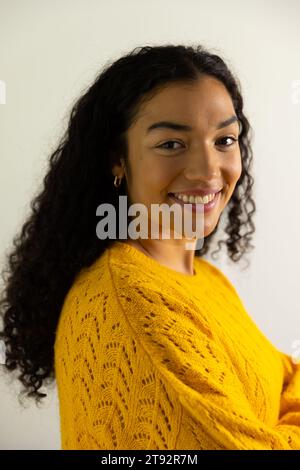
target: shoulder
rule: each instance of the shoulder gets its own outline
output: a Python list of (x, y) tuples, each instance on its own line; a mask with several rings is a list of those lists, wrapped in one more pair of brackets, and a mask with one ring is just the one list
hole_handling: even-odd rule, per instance
[(208, 279), (214, 282), (214, 288), (216, 288), (215, 282), (221, 288), (225, 288), (225, 291), (229, 292), (235, 296), (239, 296), (237, 290), (227, 275), (223, 272), (221, 268), (217, 266), (213, 263), (202, 257), (194, 257), (197, 259), (197, 263), (199, 263), (200, 269), (204, 269)]

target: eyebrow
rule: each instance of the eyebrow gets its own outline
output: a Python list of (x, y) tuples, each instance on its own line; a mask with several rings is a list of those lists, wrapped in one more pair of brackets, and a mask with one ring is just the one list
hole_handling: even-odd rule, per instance
[[(162, 121), (154, 123), (147, 128), (146, 132), (147, 134), (153, 130), (156, 129), (168, 129), (186, 131), (192, 131), (193, 129), (191, 126), (177, 123), (169, 121)], [(219, 129), (227, 126), (237, 121), (238, 123), (240, 122), (236, 115), (233, 115), (228, 119), (217, 124), (216, 129)]]

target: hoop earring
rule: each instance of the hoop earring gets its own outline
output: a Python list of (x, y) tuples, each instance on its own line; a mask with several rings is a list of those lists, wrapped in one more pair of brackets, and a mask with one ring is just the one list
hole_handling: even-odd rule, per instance
[[(122, 177), (115, 176), (114, 185), (117, 189), (121, 184), (122, 178)], [(118, 179), (118, 184), (117, 182)]]

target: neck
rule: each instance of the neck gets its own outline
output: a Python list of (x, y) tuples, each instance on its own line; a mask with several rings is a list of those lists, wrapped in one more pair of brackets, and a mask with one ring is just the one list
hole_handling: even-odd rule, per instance
[[(149, 256), (166, 266), (181, 273), (191, 275), (195, 274), (193, 268), (196, 244), (196, 240), (189, 241), (184, 239), (177, 240), (169, 239), (165, 240), (155, 239), (136, 239), (138, 240), (127, 239), (126, 243), (135, 247), (148, 256)], [(190, 244), (188, 249), (185, 247), (187, 242)]]

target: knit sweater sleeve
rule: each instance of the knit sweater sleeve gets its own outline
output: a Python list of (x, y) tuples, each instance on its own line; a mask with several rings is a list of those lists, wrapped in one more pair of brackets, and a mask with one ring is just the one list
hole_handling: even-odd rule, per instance
[(170, 292), (155, 290), (144, 285), (141, 289), (137, 283), (126, 286), (126, 294), (122, 293), (122, 285), (116, 285), (122, 311), (131, 329), (152, 362), (154, 368), (163, 378), (167, 392), (172, 390), (181, 406), (182, 415), (191, 418), (195, 425), (193, 429), (200, 443), (208, 439), (219, 449), (246, 449), (279, 450), (300, 449), (300, 379), (299, 366), (293, 365), (288, 357), (284, 355), (285, 386), (282, 394), (281, 415), (277, 424), (272, 427), (259, 419), (245, 396), (244, 389), (230, 361), (216, 337), (206, 317), (193, 307), (191, 301), (185, 304)]
[(158, 282), (154, 282), (127, 266), (126, 272), (94, 271), (93, 278), (88, 276), (81, 278), (67, 296), (61, 317), (55, 344), (55, 367), (60, 402), (62, 449), (287, 449), (300, 449), (300, 376), (299, 365), (295, 365), (287, 355), (278, 351), (279, 376), (278, 392), (283, 383), (278, 421), (273, 426), (263, 421), (255, 407), (248, 399), (236, 369), (215, 331), (205, 310), (201, 311), (188, 295), (181, 294), (165, 284), (162, 289)]
[[(296, 442), (300, 441), (300, 362), (294, 362), (290, 355), (278, 350), (283, 366), (283, 374), (284, 378), (282, 392), (281, 394), (279, 418), (277, 427), (283, 435), (284, 434), (290, 441), (289, 433), (295, 436)], [(299, 443), (297, 448), (299, 449)]]

